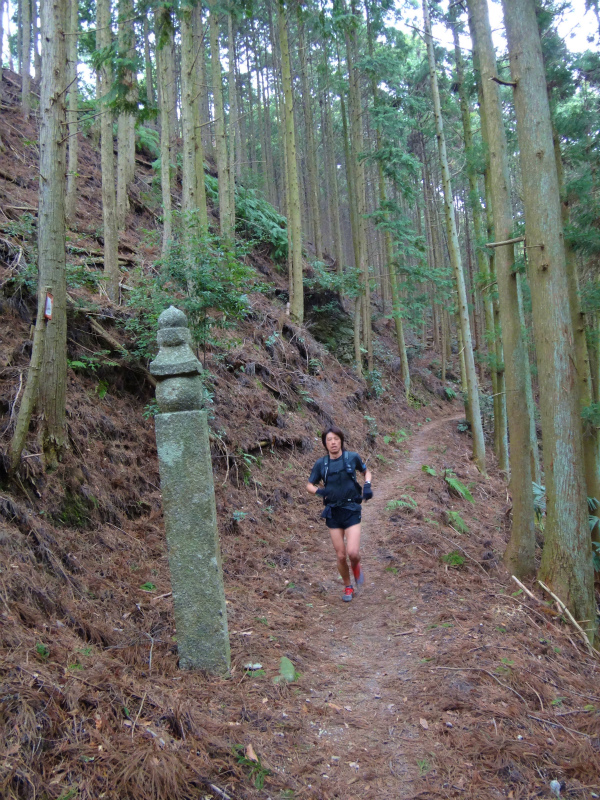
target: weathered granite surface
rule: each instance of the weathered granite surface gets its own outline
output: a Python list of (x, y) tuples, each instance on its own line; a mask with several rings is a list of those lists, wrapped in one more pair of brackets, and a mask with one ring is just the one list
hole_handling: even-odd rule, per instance
[(180, 667), (186, 669), (203, 669), (215, 674), (226, 674), (230, 668), (230, 651), (222, 568), (218, 535), (215, 499), (206, 410), (202, 409), (201, 367), (190, 347), (190, 336), (185, 315), (172, 306), (159, 317), (159, 354), (150, 366), (151, 372), (159, 378), (156, 395), (160, 411), (155, 418), (155, 426), (173, 597)]

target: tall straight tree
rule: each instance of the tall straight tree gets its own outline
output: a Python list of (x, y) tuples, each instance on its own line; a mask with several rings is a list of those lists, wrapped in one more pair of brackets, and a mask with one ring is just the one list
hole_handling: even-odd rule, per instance
[(1, 87), (2, 81), (3, 53), (4, 33), (4, 12), (5, 0), (0, 0), (0, 101), (2, 98), (2, 91)]
[(238, 98), (236, 83), (235, 25), (231, 9), (229, 9), (227, 15), (228, 51), (228, 97), (229, 103), (228, 148), (229, 170), (230, 179), (229, 184), (229, 204), (231, 216), (231, 228), (235, 231), (235, 179), (241, 177), (241, 141), (240, 136)]
[(195, 62), (194, 84), (195, 90), (193, 101), (195, 116), (195, 159), (196, 199), (198, 211), (198, 222), (202, 233), (208, 232), (208, 213), (206, 195), (204, 164), (204, 143), (202, 133), (208, 129), (209, 115), (207, 103), (206, 110), (203, 98), (207, 95), (205, 83), (204, 56), (204, 36), (201, 4), (199, 2), (193, 7), (192, 16), (192, 22), (194, 42), (194, 50), (196, 55)]
[[(361, 18), (358, 12), (356, 0), (351, 0), (351, 16), (344, 24), (349, 87), (348, 100), (351, 148), (350, 157), (350, 168), (352, 172), (355, 209), (355, 223), (356, 227), (355, 248), (356, 267), (360, 270), (363, 292), (361, 300), (363, 331), (363, 343), (367, 353), (367, 367), (370, 372), (374, 369), (373, 354), (370, 288), (366, 246), (367, 242), (366, 219), (366, 195), (365, 166), (361, 156), (363, 149), (363, 129), (362, 102), (359, 75), (356, 66), (358, 55), (358, 25)], [(341, 7), (345, 11), (345, 2), (342, 0)]]
[(219, 9), (218, 0), (208, 0), (210, 12), (209, 17), (209, 23), (213, 100), (216, 153), (218, 180), (220, 233), (223, 238), (229, 239), (233, 236), (230, 182), (232, 179), (228, 157), (223, 94), (222, 70), (220, 56), (219, 17)]
[[(451, 17), (454, 43), (456, 72), (463, 127), (466, 159), (466, 168), (469, 185), (469, 203), (471, 207), (478, 268), (480, 280), (485, 283), (486, 288), (481, 292), (484, 307), (488, 344), (495, 352), (496, 342), (496, 333), (494, 324), (493, 305), (489, 289), (491, 280), (489, 261), (482, 245), (484, 241), (482, 222), (482, 212), (474, 150), (470, 108), (464, 72), (464, 63), (459, 41), (459, 27), (458, 16), (455, 6)], [(494, 399), (494, 438), (499, 469), (509, 474), (508, 440), (506, 429), (506, 421), (503, 380), (499, 378), (499, 371), (502, 367), (497, 358), (491, 357), (489, 361)], [(484, 116), (480, 124), (484, 125)]]
[(485, 447), (481, 417), (477, 379), (474, 360), (466, 289), (457, 233), (454, 205), (447, 155), (436, 69), (434, 48), (427, 0), (423, 0), (423, 11), (431, 87), (433, 99), (436, 130), (444, 196), (444, 205), (449, 251), (457, 288), (457, 298), (463, 349), (473, 442), (473, 457), (480, 471), (485, 472)]
[(306, 37), (305, 22), (298, 4), (299, 57), (302, 92), (302, 102), (306, 133), (306, 145), (308, 176), (308, 203), (311, 220), (311, 227), (313, 232), (316, 260), (323, 261), (323, 253), (320, 204), (319, 199), (319, 187), (320, 183), (317, 178), (317, 158), (311, 94), (309, 86), (308, 63), (306, 48)]
[(150, 31), (149, 18), (151, 13), (150, 9), (144, 14), (143, 25), (144, 54), (145, 70), (146, 92), (146, 98), (149, 106), (154, 106), (153, 72), (149, 35)]
[[(576, 253), (569, 243), (565, 241), (565, 249), (570, 306), (576, 356), (579, 395), (582, 412), (582, 423), (585, 476), (588, 497), (600, 499), (600, 433), (596, 427), (588, 424), (583, 418), (583, 411), (594, 403), (589, 353), (587, 342), (587, 328), (585, 324), (585, 315), (582, 313)], [(558, 134), (553, 129), (553, 137), (561, 201), (562, 220), (566, 226), (569, 222), (569, 201), (564, 189), (564, 178), (562, 158)], [(600, 543), (600, 525), (596, 524), (592, 532), (592, 540)]]
[(304, 316), (303, 270), (302, 253), (302, 227), (300, 197), (296, 153), (294, 110), (286, 12), (283, 0), (277, 0), (277, 14), (284, 102), (284, 129), (283, 133), (285, 148), (287, 170), (286, 174), (289, 203), (288, 214), (288, 228), (291, 234), (291, 265), (289, 278), (290, 292), (290, 313), (295, 322), (302, 323)]
[[(128, 107), (117, 116), (117, 222), (120, 229), (124, 228), (126, 215), (129, 210), (128, 188), (135, 178), (135, 116)], [(137, 98), (137, 78), (134, 66), (136, 58), (134, 23), (133, 17), (134, 13), (132, 0), (118, 0), (118, 33), (119, 55), (122, 65), (119, 78), (125, 89), (125, 99), (128, 104), (133, 104)]]
[(22, 39), (22, 63), (21, 67), (22, 83), (22, 111), (25, 118), (29, 116), (31, 103), (30, 90), (31, 68), (31, 5), (30, 0), (21, 0), (22, 16), (22, 27), (21, 31)]
[(110, 0), (97, 0), (97, 16), (96, 49), (100, 52), (101, 62), (99, 69), (101, 116), (101, 157), (104, 258), (104, 271), (106, 278), (106, 287), (109, 298), (114, 301), (118, 301), (119, 293), (118, 236), (116, 208), (115, 175), (113, 129), (113, 112), (106, 101), (112, 89), (113, 73), (110, 57), (110, 48), (112, 43), (111, 10)]
[(39, 21), (39, 4), (38, 0), (32, 0), (32, 44), (35, 80), (40, 80), (41, 74), (41, 53), (39, 44), (40, 28), (38, 23)]
[(172, 221), (173, 216), (171, 190), (171, 140), (173, 135), (171, 106), (174, 102), (174, 88), (170, 82), (170, 65), (173, 60), (173, 23), (170, 5), (163, 4), (155, 12), (157, 67), (157, 80), (160, 117), (160, 148), (161, 170), (161, 187), (163, 211), (163, 228), (162, 251), (163, 258), (168, 255), (173, 238)]
[(533, 0), (503, 0), (503, 6), (512, 78), (515, 83), (514, 97), (520, 155), (527, 241), (528, 273), (531, 290), (534, 334), (537, 357), (547, 504), (545, 539), (539, 575), (567, 605), (576, 618), (584, 621), (592, 640), (596, 629), (591, 540), (589, 533), (576, 364), (571, 320), (559, 189), (541, 44)]
[(43, 72), (40, 93), (40, 178), (38, 220), (38, 307), (30, 368), (10, 451), (11, 469), (16, 470), (19, 464), (33, 410), (37, 402), (42, 414), (41, 440), (47, 468), (53, 468), (66, 447), (65, 405), (66, 401), (66, 295), (65, 198), (66, 154), (65, 120), (66, 48), (67, 0), (44, 0), (41, 13), (42, 51), (45, 68)]
[(181, 36), (181, 110), (183, 142), (182, 147), (182, 213), (189, 218), (183, 221), (186, 227), (192, 223), (188, 216), (198, 208), (196, 168), (196, 138), (200, 136), (200, 131), (196, 129), (196, 117), (195, 108), (197, 104), (195, 77), (195, 60), (193, 26), (193, 10), (191, 5), (187, 4), (180, 7)]
[(508, 423), (510, 438), (510, 488), (513, 504), (513, 522), (510, 540), (504, 558), (507, 567), (518, 577), (529, 576), (535, 572), (535, 537), (532, 480), (529, 445), (529, 432), (530, 420), (527, 411), (526, 383), (527, 379), (527, 354), (520, 324), (517, 275), (514, 268), (513, 224), (507, 144), (498, 89), (495, 58), (487, 9), (486, 0), (468, 0), (473, 42), (481, 75), (487, 133), (495, 240), (499, 242), (510, 242), (496, 248), (495, 261), (504, 349)]
[(78, 10), (78, 0), (68, 0), (68, 25), (69, 29), (67, 39), (68, 96), (68, 157), (66, 203), (66, 216), (67, 224), (73, 226), (75, 219), (77, 194), (76, 196), (78, 161), (78, 87), (77, 54)]

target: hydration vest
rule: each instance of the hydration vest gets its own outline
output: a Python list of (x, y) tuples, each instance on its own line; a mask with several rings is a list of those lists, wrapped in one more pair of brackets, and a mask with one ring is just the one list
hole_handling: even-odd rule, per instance
[[(362, 494), (362, 490), (356, 479), (356, 473), (349, 460), (349, 452), (344, 449), (342, 453), (344, 466), (347, 473), (355, 485), (358, 491)], [(330, 458), (328, 453), (324, 458), (323, 463), (323, 474), (322, 478), (324, 486), (326, 486), (329, 467)]]

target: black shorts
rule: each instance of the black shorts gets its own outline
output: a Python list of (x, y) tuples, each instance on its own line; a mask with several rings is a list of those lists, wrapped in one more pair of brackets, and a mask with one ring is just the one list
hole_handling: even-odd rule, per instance
[(361, 522), (361, 515), (362, 509), (354, 510), (342, 508), (331, 508), (331, 516), (325, 519), (327, 527), (330, 529), (341, 529), (345, 530)]

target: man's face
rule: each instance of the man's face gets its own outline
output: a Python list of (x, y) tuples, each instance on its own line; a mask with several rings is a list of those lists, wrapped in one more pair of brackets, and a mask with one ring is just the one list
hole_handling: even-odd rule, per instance
[(340, 437), (331, 432), (327, 434), (325, 442), (327, 450), (332, 457), (337, 457), (341, 454), (342, 450), (342, 445)]

